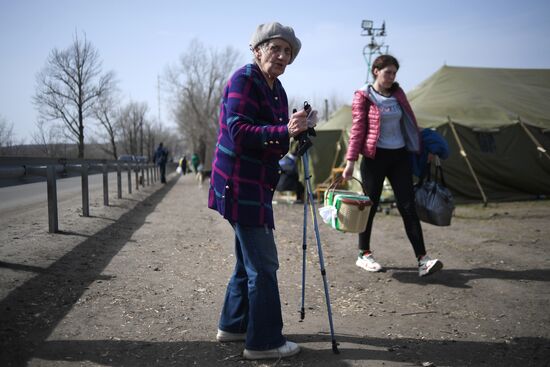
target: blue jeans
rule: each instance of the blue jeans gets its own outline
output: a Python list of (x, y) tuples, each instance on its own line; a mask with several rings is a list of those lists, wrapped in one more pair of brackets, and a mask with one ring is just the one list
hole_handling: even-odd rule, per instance
[(235, 231), (235, 244), (236, 266), (228, 284), (224, 303), (219, 324), (219, 329), (233, 333), (247, 333), (245, 347), (250, 350), (264, 350), (277, 348), (285, 344), (286, 340), (282, 334), (283, 325), (279, 292), (276, 272), (279, 267), (276, 245), (274, 241), (273, 230), (266, 227), (255, 227), (232, 224)]

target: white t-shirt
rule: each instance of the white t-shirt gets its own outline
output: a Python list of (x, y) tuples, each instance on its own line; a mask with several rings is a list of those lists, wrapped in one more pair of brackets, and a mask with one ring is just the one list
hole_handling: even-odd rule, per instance
[(402, 115), (402, 109), (394, 96), (387, 97), (382, 95), (377, 92), (371, 87), (369, 87), (369, 95), (376, 104), (380, 112), (380, 135), (377, 143), (377, 147), (388, 149), (398, 149), (405, 146), (405, 142), (400, 122)]

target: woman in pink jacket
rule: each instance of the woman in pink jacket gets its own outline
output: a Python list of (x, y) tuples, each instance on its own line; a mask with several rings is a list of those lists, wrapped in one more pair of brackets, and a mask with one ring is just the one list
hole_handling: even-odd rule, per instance
[(421, 137), (414, 114), (404, 92), (394, 80), (399, 67), (398, 61), (390, 55), (381, 55), (374, 61), (371, 71), (375, 82), (371, 85), (365, 85), (355, 93), (352, 105), (352, 116), (353, 120), (346, 158), (347, 162), (343, 175), (346, 180), (352, 177), (355, 163), (361, 153), (363, 157), (360, 168), (363, 185), (373, 203), (365, 230), (359, 234), (359, 254), (356, 265), (368, 271), (376, 272), (382, 270), (382, 266), (375, 260), (370, 249), (370, 240), (373, 222), (379, 203), (384, 181), (387, 177), (393, 189), (398, 209), (402, 217), (407, 235), (413, 247), (419, 265), (419, 276), (429, 275), (441, 269), (444, 265), (437, 259), (431, 259), (426, 253), (421, 226), (415, 208), (410, 152), (417, 153), (421, 150)]

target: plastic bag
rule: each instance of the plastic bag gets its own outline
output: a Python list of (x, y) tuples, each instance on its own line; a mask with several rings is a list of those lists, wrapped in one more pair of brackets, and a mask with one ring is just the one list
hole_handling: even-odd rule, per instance
[[(422, 178), (415, 188), (415, 196), (416, 208), (419, 219), (424, 222), (438, 226), (449, 226), (451, 223), (451, 219), (455, 208), (453, 195), (446, 186), (444, 180), (442, 167), (436, 164), (435, 179), (431, 180), (429, 166), (426, 182)], [(440, 177), (440, 182), (438, 182), (438, 173)]]
[(337, 214), (337, 210), (334, 206), (330, 205), (328, 205), (322, 207), (318, 209), (324, 223), (330, 224), (333, 219), (336, 218)]
[(315, 128), (318, 122), (318, 111), (316, 110), (311, 110), (308, 114), (307, 118), (306, 119), (308, 126), (308, 128)]

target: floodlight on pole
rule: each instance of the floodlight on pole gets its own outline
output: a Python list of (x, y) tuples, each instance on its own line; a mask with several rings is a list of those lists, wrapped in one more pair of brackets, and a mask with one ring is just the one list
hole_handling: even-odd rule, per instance
[[(389, 46), (385, 45), (383, 39), (387, 35), (386, 32), (385, 20), (380, 28), (375, 28), (372, 20), (363, 20), (361, 24), (362, 29), (361, 36), (370, 36), (370, 42), (364, 46), (363, 51), (363, 55), (368, 66), (366, 82), (367, 84), (369, 81), (370, 71), (371, 67), (372, 57), (375, 54), (382, 54), (382, 48), (385, 47), (385, 53), (387, 53)], [(382, 38), (380, 41), (378, 38)]]
[[(371, 35), (372, 33), (373, 26), (373, 22), (370, 20), (363, 20), (362, 23), (363, 32), (365, 32), (366, 30), (367, 34), (365, 35)], [(361, 34), (364, 35), (366, 34)]]

